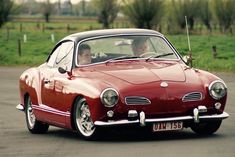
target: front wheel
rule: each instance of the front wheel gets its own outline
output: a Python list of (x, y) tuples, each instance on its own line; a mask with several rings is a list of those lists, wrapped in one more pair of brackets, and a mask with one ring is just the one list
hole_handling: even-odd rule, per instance
[(46, 133), (48, 131), (49, 125), (45, 123), (38, 121), (36, 118), (32, 108), (32, 103), (30, 97), (28, 96), (26, 100), (26, 106), (25, 110), (26, 118), (27, 127), (30, 132), (34, 134), (39, 134)]
[(88, 104), (87, 103), (85, 98), (80, 98), (75, 101), (73, 113), (73, 120), (75, 124), (75, 127), (78, 132), (82, 137), (83, 138), (87, 140), (91, 140), (96, 139), (98, 135), (98, 131), (94, 124), (92, 120), (91, 115)]
[(191, 128), (195, 133), (203, 135), (208, 135), (212, 134), (218, 130), (222, 122), (222, 120), (217, 120), (219, 121), (214, 121), (202, 122), (197, 124), (193, 124), (191, 127)]

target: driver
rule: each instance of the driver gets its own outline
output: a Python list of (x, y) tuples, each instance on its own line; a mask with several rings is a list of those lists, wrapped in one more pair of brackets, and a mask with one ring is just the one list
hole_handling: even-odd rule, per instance
[(79, 65), (83, 65), (90, 64), (91, 62), (91, 47), (87, 44), (81, 44), (78, 49), (78, 63)]
[(148, 51), (148, 46), (145, 38), (136, 38), (138, 39), (134, 39), (132, 43), (132, 50), (134, 55), (137, 56), (141, 57), (142, 55)]

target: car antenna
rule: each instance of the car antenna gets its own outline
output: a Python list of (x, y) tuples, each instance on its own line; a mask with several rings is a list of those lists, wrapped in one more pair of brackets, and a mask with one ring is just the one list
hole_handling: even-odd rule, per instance
[(193, 66), (192, 59), (193, 61), (192, 56), (192, 54), (190, 41), (189, 32), (187, 20), (187, 16), (185, 16), (186, 29), (187, 35), (188, 45), (189, 51), (189, 55), (188, 62), (190, 65), (191, 68)]

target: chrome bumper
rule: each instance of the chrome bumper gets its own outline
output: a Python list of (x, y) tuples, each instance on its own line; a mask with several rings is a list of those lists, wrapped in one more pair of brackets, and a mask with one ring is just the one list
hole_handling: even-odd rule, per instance
[(19, 111), (24, 111), (25, 110), (23, 105), (22, 104), (18, 104), (16, 107), (16, 109), (21, 110)]
[[(196, 123), (195, 118), (197, 116), (180, 116), (182, 117), (177, 117), (163, 118), (145, 119), (130, 120), (124, 119), (125, 120), (111, 121), (106, 122), (102, 121), (96, 121), (93, 123), (97, 126), (112, 126), (119, 125), (136, 124), (141, 124), (139, 125), (143, 126), (142, 124), (143, 122), (141, 121), (144, 121), (144, 123), (151, 123), (164, 122), (181, 121), (194, 120), (195, 124)], [(199, 120), (221, 120), (229, 117), (229, 114), (225, 112), (221, 113), (223, 114), (206, 115), (200, 116), (200, 114), (197, 118), (198, 121), (196, 122), (199, 122)]]

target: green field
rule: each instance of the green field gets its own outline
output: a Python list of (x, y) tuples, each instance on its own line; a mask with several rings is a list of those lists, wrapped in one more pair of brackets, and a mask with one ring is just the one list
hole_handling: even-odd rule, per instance
[[(101, 25), (95, 23), (71, 23), (69, 26), (69, 30), (67, 29), (68, 25), (61, 23), (53, 23), (44, 25), (39, 23), (24, 23), (21, 28), (20, 23), (8, 23), (4, 28), (0, 30), (0, 65), (3, 66), (29, 65), (30, 66), (38, 65), (44, 62), (55, 44), (57, 42), (66, 35), (83, 30), (96, 29), (101, 28)], [(217, 35), (192, 35), (191, 38), (192, 51), (194, 60), (194, 67), (206, 70), (213, 71), (220, 71), (235, 72), (235, 36), (229, 35), (221, 35), (217, 33)], [(166, 35), (180, 53), (182, 55), (186, 55), (188, 51), (188, 48), (186, 35)], [(212, 45), (216, 45), (217, 49), (218, 57), (215, 59), (213, 59), (212, 54)], [(18, 39), (22, 40), (21, 41), (21, 56), (19, 56), (18, 51)], [(27, 42), (24, 44), (23, 39), (24, 34), (27, 35)], [(54, 44), (51, 40), (51, 34), (54, 34), (55, 38)], [(10, 27), (8, 35), (6, 27)], [(121, 26), (124, 24), (115, 24), (113, 25)]]

